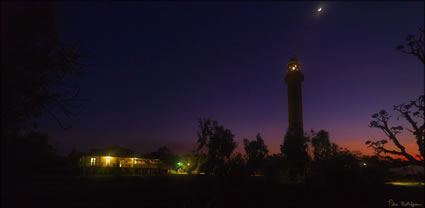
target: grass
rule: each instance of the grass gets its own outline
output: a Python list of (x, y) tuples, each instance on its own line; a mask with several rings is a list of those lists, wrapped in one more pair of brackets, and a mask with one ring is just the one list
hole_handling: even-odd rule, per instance
[(206, 207), (311, 207), (388, 207), (388, 200), (410, 202), (418, 204), (424, 204), (424, 188), (416, 186), (396, 186), (388, 184), (356, 186), (357, 187), (313, 185), (298, 183), (272, 184), (263, 177), (222, 177), (179, 175), (169, 175), (160, 177), (139, 177), (141, 176), (115, 178), (111, 177), (74, 178), (64, 177), (24, 178), (7, 186), (6, 193), (1, 194), (8, 200), (2, 200), (4, 207), (97, 207), (195, 207), (199, 208)]

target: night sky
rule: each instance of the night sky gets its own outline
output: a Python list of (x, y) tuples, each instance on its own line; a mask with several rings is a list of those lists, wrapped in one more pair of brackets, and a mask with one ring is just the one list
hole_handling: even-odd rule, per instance
[[(83, 61), (90, 65), (77, 80), (69, 80), (80, 83), (82, 97), (90, 100), (81, 104), (79, 117), (64, 118), (64, 123), (73, 125), (72, 130), (63, 130), (48, 116), (41, 118), (41, 127), (52, 135), (52, 144), (66, 155), (73, 147), (81, 151), (114, 145), (119, 145), (143, 152), (151, 152), (164, 144), (178, 154), (189, 153), (196, 148), (198, 118), (209, 116), (234, 132), (239, 152), (243, 152), (243, 138), (254, 139), (257, 132), (261, 133), (271, 153), (277, 153), (288, 125), (287, 100), (287, 89), (284, 79), (287, 61), (295, 54), (301, 62), (301, 69), (306, 77), (303, 83), (303, 102), (304, 130), (329, 130), (331, 141), (349, 149), (370, 153), (365, 144), (365, 140), (384, 138), (380, 130), (368, 128), (372, 114), (386, 108), (393, 115), (392, 106), (417, 98), (424, 90), (424, 66), (418, 59), (395, 50), (396, 46), (403, 43), (407, 34), (418, 34), (418, 27), (424, 24), (424, 2), (356, 3), (323, 3), (315, 2), (287, 3), (272, 2), (264, 3), (247, 2), (191, 3), (108, 3), (94, 2), (90, 3), (57, 3), (59, 33), (66, 42), (80, 42), (83, 49), (90, 56)], [(409, 153), (416, 153), (415, 142), (411, 134), (402, 134), (401, 142), (407, 146)], [(394, 116), (391, 124), (399, 124)], [(320, 7), (324, 8), (319, 14), (316, 10)]]

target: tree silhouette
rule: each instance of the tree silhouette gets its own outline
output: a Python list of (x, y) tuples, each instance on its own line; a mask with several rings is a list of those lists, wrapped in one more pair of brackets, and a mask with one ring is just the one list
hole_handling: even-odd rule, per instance
[(245, 176), (246, 174), (246, 169), (245, 171), (246, 163), (246, 162), (244, 158), (241, 153), (237, 152), (235, 152), (231, 157), (228, 163), (227, 164), (227, 174), (231, 176)]
[(215, 173), (220, 174), (224, 173), (224, 167), (225, 163), (229, 160), (232, 153), (237, 146), (234, 140), (234, 136), (230, 130), (223, 127), (224, 126), (219, 125), (217, 121), (212, 121), (208, 118), (209, 119), (200, 119), (199, 122), (198, 141), (199, 145), (197, 151), (201, 150), (205, 145), (208, 150), (206, 166), (206, 173)]
[[(395, 150), (389, 150), (384, 147), (384, 145), (389, 142), (385, 139), (383, 139), (376, 141), (365, 141), (369, 148), (373, 148), (379, 156), (381, 152), (404, 157), (412, 164), (424, 165), (425, 149), (424, 145), (425, 133), (424, 131), (425, 127), (425, 120), (424, 113), (425, 109), (424, 102), (424, 95), (418, 97), (418, 99), (411, 101), (407, 104), (395, 105), (393, 109), (395, 111), (400, 115), (396, 118), (402, 117), (411, 125), (412, 129), (406, 129), (412, 133), (416, 140), (416, 141), (420, 155), (414, 156), (406, 152), (406, 148), (399, 142), (397, 135), (401, 133), (405, 128), (402, 126), (396, 126), (390, 127), (388, 122), (391, 116), (387, 112), (386, 110), (382, 110), (378, 113), (371, 115), (375, 120), (370, 122), (369, 128), (377, 128), (382, 130), (388, 138), (388, 139), (392, 141), (399, 151)], [(386, 158), (393, 159), (387, 155)], [(420, 121), (415, 121), (415, 118), (419, 120)]]
[(269, 155), (266, 157), (265, 164), (265, 170), (266, 168), (265, 175), (269, 183), (275, 183), (279, 181), (280, 179), (281, 173), (287, 170), (288, 168), (287, 160), (284, 157), (282, 153), (278, 153), (280, 154), (275, 154)]
[(243, 140), (244, 146), (245, 151), (247, 156), (247, 163), (249, 174), (255, 173), (263, 164), (264, 161), (268, 153), (268, 149), (263, 140), (259, 132), (256, 137), (256, 140), (250, 141), (246, 139)]
[(287, 161), (289, 170), (289, 175), (293, 180), (298, 176), (304, 176), (306, 167), (309, 157), (307, 150), (308, 144), (307, 145), (308, 139), (303, 134), (303, 132), (301, 132), (295, 127), (289, 127), (286, 135), (284, 139), (283, 145), (281, 145), (281, 151)]
[(330, 142), (329, 137), (329, 133), (324, 130), (321, 130), (311, 138), (312, 147), (314, 148), (313, 150), (314, 160), (316, 161), (328, 159), (331, 156), (332, 152), (332, 147), (334, 144)]
[(404, 49), (407, 48), (403, 45), (399, 45), (395, 48), (398, 50), (404, 53), (412, 55), (416, 57), (424, 64), (424, 28), (423, 26), (418, 28), (419, 30), (419, 38), (418, 36), (417, 40), (415, 36), (411, 34), (407, 35), (406, 39), (404, 40), (407, 42), (407, 46), (410, 48), (407, 50)]
[(74, 148), (73, 148), (71, 152), (68, 155), (66, 159), (67, 160), (67, 164), (66, 165), (68, 173), (69, 173), (73, 176), (78, 176), (81, 162), (80, 160), (82, 156), (86, 155), (85, 153), (78, 151)]
[(79, 75), (82, 69), (83, 65), (80, 61), (82, 57), (79, 45), (75, 44), (66, 44), (60, 39), (56, 29), (56, 18), (54, 5), (50, 3), (8, 2), (2, 4), (2, 52), (2, 129), (5, 135), (13, 135), (18, 133), (22, 128), (23, 123), (29, 119), (38, 117), (44, 113), (48, 113), (64, 128), (70, 127), (63, 124), (58, 116), (57, 112), (61, 112), (66, 116), (74, 115), (67, 104), (71, 102), (82, 101), (79, 97), (79, 86), (65, 82), (66, 78)]
[(325, 171), (325, 179), (327, 183), (335, 186), (344, 187), (348, 185), (352, 187), (359, 184), (361, 182), (360, 177), (360, 161), (358, 157), (347, 149), (340, 147), (332, 142), (332, 151), (331, 156), (327, 159), (318, 162), (315, 167), (321, 171)]
[(195, 153), (191, 153), (189, 154), (185, 154), (183, 157), (183, 162), (182, 160), (183, 166), (184, 166), (187, 173), (190, 174), (194, 171), (196, 173), (198, 173), (200, 168), (198, 167), (202, 166), (201, 161), (200, 155), (199, 155)]
[(35, 132), (28, 132), (24, 135), (20, 135), (16, 137), (13, 143), (8, 143), (6, 155), (3, 151), (2, 156), (7, 156), (6, 158), (2, 158), (2, 165), (7, 165), (2, 169), (3, 173), (10, 174), (8, 173), (14, 174), (9, 178), (11, 179), (20, 175), (28, 172), (24, 171), (30, 169), (33, 174), (42, 174), (48, 172), (56, 171), (64, 165), (62, 158), (58, 156), (57, 152), (52, 146), (48, 144), (49, 135), (45, 133)]
[(347, 149), (340, 147), (336, 144), (330, 141), (328, 132), (324, 130), (320, 130), (317, 134), (313, 131), (311, 142), (313, 149), (314, 160), (310, 164), (311, 169), (310, 178), (316, 183), (321, 183), (325, 182), (326, 184), (340, 187), (343, 186), (348, 185), (352, 186), (361, 182), (361, 176), (360, 155), (350, 151)]
[[(416, 155), (416, 157), (406, 152), (406, 148), (399, 142), (397, 135), (405, 129), (403, 126), (396, 126), (390, 127), (388, 123), (391, 116), (388, 114), (386, 110), (382, 110), (378, 113), (373, 114), (372, 116), (375, 120), (370, 122), (369, 128), (377, 128), (382, 130), (388, 138), (388, 139), (392, 141), (399, 151), (395, 150), (389, 150), (384, 147), (388, 142), (385, 138), (377, 141), (366, 141), (366, 145), (374, 150), (377, 156), (381, 158), (381, 153), (385, 153), (403, 157), (408, 160), (409, 163), (414, 164), (424, 165), (425, 149), (425, 116), (424, 95), (420, 95), (416, 100), (412, 100), (407, 104), (394, 105), (393, 110), (398, 113), (397, 120), (401, 116), (411, 125), (412, 129), (406, 129), (414, 135), (420, 155)], [(412, 55), (416, 57), (424, 64), (424, 26), (418, 28), (420, 32), (418, 38), (410, 34), (405, 39), (410, 49), (406, 51), (404, 45), (397, 46), (396, 49), (404, 53)], [(386, 159), (395, 160), (391, 157), (385, 156)], [(420, 120), (418, 122), (414, 119)]]
[(172, 152), (169, 148), (165, 146), (160, 146), (157, 151), (150, 153), (150, 155), (149, 156), (156, 159), (160, 159), (162, 161), (167, 165), (170, 167), (175, 167), (177, 163), (180, 159), (177, 155)]
[(204, 170), (205, 164), (207, 160), (207, 156), (206, 154), (197, 152), (197, 153), (192, 154), (193, 158), (194, 156), (194, 164), (195, 165), (191, 166), (191, 170), (193, 167), (193, 170), (197, 173), (199, 173)]

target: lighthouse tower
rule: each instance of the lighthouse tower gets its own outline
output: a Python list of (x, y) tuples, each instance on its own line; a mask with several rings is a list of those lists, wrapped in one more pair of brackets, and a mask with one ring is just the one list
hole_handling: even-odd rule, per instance
[(304, 76), (301, 70), (300, 63), (295, 57), (290, 59), (287, 65), (287, 72), (285, 78), (285, 82), (288, 87), (288, 110), (289, 130), (293, 131), (297, 135), (303, 135), (304, 130), (303, 129), (303, 124), (302, 101), (302, 88), (301, 84), (304, 80)]

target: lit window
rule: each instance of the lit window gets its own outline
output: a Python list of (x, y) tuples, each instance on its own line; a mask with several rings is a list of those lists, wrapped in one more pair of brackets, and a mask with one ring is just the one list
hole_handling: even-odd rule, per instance
[(96, 164), (96, 158), (92, 157), (91, 160), (91, 166), (95, 166)]
[(111, 158), (112, 157), (106, 157), (106, 166), (110, 166)]

